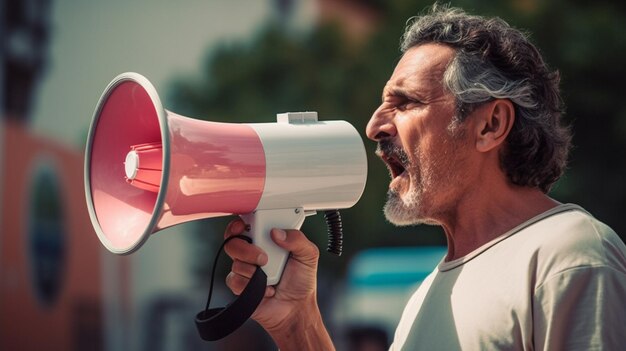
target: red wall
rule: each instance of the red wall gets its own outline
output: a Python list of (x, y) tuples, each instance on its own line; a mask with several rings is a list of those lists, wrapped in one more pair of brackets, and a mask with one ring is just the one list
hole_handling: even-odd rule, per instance
[[(43, 137), (32, 135), (24, 125), (6, 124), (0, 129), (1, 156), (1, 175), (0, 261), (0, 350), (47, 350), (102, 349), (103, 337), (101, 259), (103, 251), (90, 223), (84, 199), (83, 170), (83, 154), (66, 148)], [(40, 160), (46, 160), (52, 167), (61, 194), (63, 231), (63, 263), (58, 275), (58, 292), (52, 302), (43, 303), (36, 293), (32, 270), (33, 262), (29, 231), (32, 226), (32, 196), (33, 174)]]

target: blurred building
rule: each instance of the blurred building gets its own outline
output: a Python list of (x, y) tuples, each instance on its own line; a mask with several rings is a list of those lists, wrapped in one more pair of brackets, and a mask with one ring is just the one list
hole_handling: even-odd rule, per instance
[(49, 349), (59, 350), (102, 349), (103, 328), (100, 248), (90, 236), (92, 232), (84, 204), (82, 181), (82, 153), (64, 147), (48, 138), (32, 134), (29, 130), (30, 107), (40, 78), (45, 69), (47, 44), (49, 35), (50, 2), (46, 0), (13, 1), (5, 0), (0, 3), (0, 119), (0, 348), (8, 350), (26, 350)]
[(380, 17), (379, 8), (374, 1), (342, 0), (318, 0), (317, 2), (319, 7), (318, 16), (320, 23), (333, 22), (340, 24), (347, 35), (352, 41), (361, 42), (367, 39), (369, 35), (373, 33), (377, 26)]
[(84, 204), (84, 191), (82, 185), (82, 154), (65, 148), (45, 138), (30, 134), (26, 125), (14, 121), (10, 122), (4, 121), (2, 140), (2, 197), (0, 203), (2, 214), (0, 225), (0, 324), (0, 348), (25, 350), (54, 349), (58, 350), (101, 349), (103, 333), (101, 249), (97, 240), (93, 240), (93, 233)]
[(340, 26), (348, 38), (353, 42), (358, 44), (366, 40), (377, 28), (381, 15), (380, 10), (381, 6), (374, 0), (317, 0), (313, 1), (305, 0), (273, 0), (275, 10), (281, 23), (290, 24), (297, 27), (298, 23), (301, 19), (303, 14), (310, 18), (314, 18), (315, 20), (305, 25), (318, 26), (330, 23), (335, 24)]

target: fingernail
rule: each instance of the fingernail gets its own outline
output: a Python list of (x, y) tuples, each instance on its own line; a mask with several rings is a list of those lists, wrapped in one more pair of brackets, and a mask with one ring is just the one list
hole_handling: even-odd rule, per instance
[(236, 233), (237, 233), (241, 232), (243, 228), (242, 227), (243, 224), (240, 222), (234, 222), (231, 228), (231, 232)]
[(275, 237), (277, 240), (284, 241), (286, 240), (286, 233), (284, 230), (280, 229), (274, 229), (275, 235)]
[(234, 273), (230, 272), (226, 277), (225, 280), (227, 284), (229, 283), (232, 278), (232, 274)]
[(259, 266), (263, 266), (267, 264), (268, 258), (266, 254), (264, 253), (262, 253), (258, 255), (257, 259), (257, 263)]

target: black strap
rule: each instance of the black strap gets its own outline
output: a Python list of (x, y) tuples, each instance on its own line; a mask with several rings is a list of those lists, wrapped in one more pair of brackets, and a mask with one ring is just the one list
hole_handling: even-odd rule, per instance
[(228, 238), (222, 245), (216, 257), (210, 286), (209, 295), (205, 309), (196, 315), (195, 322), (199, 333), (202, 339), (208, 341), (213, 341), (221, 339), (232, 333), (247, 321), (261, 302), (265, 293), (267, 282), (267, 276), (258, 265), (255, 271), (249, 282), (240, 295), (233, 301), (223, 308), (217, 308), (209, 309), (210, 302), (212, 294), (215, 269), (219, 255), (226, 243), (232, 239), (237, 238), (245, 240), (251, 244), (251, 238), (241, 235), (236, 235)]

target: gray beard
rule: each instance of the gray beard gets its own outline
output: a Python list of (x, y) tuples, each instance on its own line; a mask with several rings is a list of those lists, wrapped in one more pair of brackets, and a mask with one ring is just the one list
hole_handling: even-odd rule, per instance
[(411, 192), (409, 199), (402, 199), (398, 193), (390, 189), (387, 194), (387, 200), (383, 209), (386, 219), (391, 223), (397, 226), (409, 226), (419, 224), (424, 222), (421, 218), (419, 209), (420, 201), (419, 197), (416, 192)]

